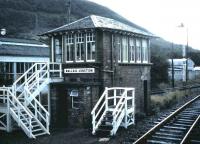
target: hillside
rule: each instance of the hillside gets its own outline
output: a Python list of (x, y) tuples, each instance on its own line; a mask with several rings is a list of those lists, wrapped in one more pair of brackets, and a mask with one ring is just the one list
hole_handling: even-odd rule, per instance
[[(8, 36), (32, 38), (39, 33), (41, 33), (50, 29), (66, 24), (67, 20), (67, 0), (16, 0), (0, 0), (0, 27), (5, 27), (8, 32)], [(133, 26), (140, 29), (145, 29), (132, 23), (109, 9), (92, 2), (85, 0), (72, 0), (71, 7), (71, 21), (93, 14), (112, 18)]]

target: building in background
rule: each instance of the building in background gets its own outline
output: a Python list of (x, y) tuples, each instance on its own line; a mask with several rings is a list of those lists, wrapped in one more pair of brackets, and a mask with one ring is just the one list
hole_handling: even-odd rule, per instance
[(49, 31), (43, 34), (42, 36), (48, 36), (50, 39), (51, 48), (50, 49), (50, 62), (62, 63), (64, 74), (64, 81), (60, 83), (52, 83), (50, 87), (51, 91), (51, 120), (52, 124), (63, 127), (63, 125), (78, 125), (82, 124), (91, 125), (91, 110), (99, 98), (106, 87), (132, 87), (136, 88), (136, 112), (148, 112), (150, 100), (149, 94), (150, 90), (150, 73), (151, 65), (150, 58), (150, 38), (154, 36), (149, 32), (143, 29), (139, 29), (109, 18), (92, 15)]
[(8, 38), (4, 37), (5, 38), (0, 38), (0, 85), (9, 85), (13, 84), (14, 81), (31, 67), (33, 63), (38, 62), (49, 62), (49, 50), (48, 46), (38, 41), (34, 40), (29, 40), (12, 38)]
[[(182, 81), (183, 80), (185, 75), (186, 59), (184, 58), (180, 59), (173, 59), (174, 67), (174, 80), (178, 81)], [(188, 66), (187, 70), (188, 74), (188, 79), (190, 80), (195, 79), (198, 75), (198, 68), (195, 68), (195, 64), (189, 57), (188, 62)], [(170, 59), (168, 59), (169, 64), (168, 73), (170, 80), (172, 77), (172, 60)]]

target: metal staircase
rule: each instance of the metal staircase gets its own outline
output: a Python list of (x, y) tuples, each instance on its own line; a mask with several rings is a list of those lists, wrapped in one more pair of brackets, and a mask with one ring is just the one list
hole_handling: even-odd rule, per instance
[(114, 88), (105, 88), (104, 92), (96, 104), (91, 113), (92, 115), (92, 126), (93, 128), (92, 133), (95, 134), (99, 133), (100, 135), (103, 134), (108, 134), (112, 136), (115, 135), (119, 127), (120, 126), (124, 126), (122, 127), (126, 128), (130, 125), (135, 123), (135, 96), (135, 90), (136, 89), (132, 88), (112, 87)]
[[(49, 113), (45, 108), (40, 102), (40, 94), (43, 89), (47, 86), (50, 81), (51, 75), (54, 74), (52, 75), (59, 74), (56, 76), (62, 78), (62, 71), (61, 64), (49, 63), (36, 63), (31, 67), (20, 77), (13, 83), (12, 87), (4, 87), (0, 88), (1, 93), (2, 91), (2, 96), (6, 97), (6, 100), (4, 100), (4, 106), (6, 103), (7, 107), (7, 115), (11, 115), (16, 122), (17, 122), (19, 127), (21, 127), (28, 137), (33, 138), (40, 135), (46, 134), (50, 134), (49, 131)], [(7, 124), (5, 124), (9, 127), (10, 120), (7, 120)], [(10, 128), (7, 128), (7, 132), (8, 130)], [(54, 66), (57, 65), (57, 67)]]

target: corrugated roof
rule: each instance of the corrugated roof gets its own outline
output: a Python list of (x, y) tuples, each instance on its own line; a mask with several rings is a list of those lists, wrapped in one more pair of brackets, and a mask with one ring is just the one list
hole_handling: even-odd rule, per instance
[(155, 35), (147, 31), (141, 30), (128, 25), (113, 19), (100, 16), (95, 15), (91, 15), (89, 16), (88, 16), (73, 22), (62, 26), (55, 29), (49, 31), (43, 34), (43, 35), (53, 33), (61, 32), (69, 30), (83, 29), (92, 28), (101, 28), (117, 30), (140, 34), (150, 36), (155, 36)]
[(5, 55), (22, 56), (31, 56), (48, 57), (49, 55), (49, 50), (48, 46), (38, 41), (34, 40), (19, 39), (13, 38), (0, 38), (0, 55)]

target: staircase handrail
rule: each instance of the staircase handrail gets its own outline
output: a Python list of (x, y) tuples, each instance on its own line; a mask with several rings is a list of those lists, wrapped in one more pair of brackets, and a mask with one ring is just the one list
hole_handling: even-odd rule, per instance
[(29, 78), (27, 79), (26, 83), (28, 84), (34, 79), (36, 75), (40, 74), (45, 68), (46, 66), (47, 68), (45, 74), (41, 75), (43, 76), (47, 74), (47, 76), (48, 79), (48, 75), (47, 72), (48, 74), (48, 67), (46, 63), (45, 65), (40, 68), (40, 69), (33, 73), (33, 75)]
[[(26, 130), (25, 133), (30, 136), (33, 137), (35, 137), (32, 134), (32, 129), (33, 127), (31, 122), (33, 118), (32, 116), (26, 109), (19, 101), (14, 95), (11, 90), (12, 89), (8, 88), (7, 91), (9, 94), (7, 95), (7, 99), (8, 107), (9, 107), (11, 111), (15, 113), (15, 115), (18, 115), (18, 123), (21, 123), (22, 127), (22, 128)], [(28, 125), (26, 125), (25, 126), (24, 121), (21, 120), (21, 117), (23, 117), (25, 121), (26, 121)], [(28, 117), (25, 117), (24, 114), (21, 113), (21, 110), (23, 110)], [(17, 111), (16, 113), (13, 109), (14, 107)], [(13, 99), (10, 99), (10, 95), (11, 97)], [(11, 105), (13, 106), (10, 106)]]
[[(49, 113), (39, 102), (35, 97), (33, 97), (33, 101), (34, 99), (35, 101), (46, 114), (47, 112), (49, 116)], [(32, 93), (26, 88), (25, 88), (30, 95)]]
[[(113, 121), (115, 121), (120, 113), (122, 108), (124, 106), (126, 101), (125, 100), (123, 101), (123, 99), (125, 99), (127, 92), (126, 90), (123, 92), (123, 94), (121, 95), (120, 100), (118, 102), (114, 110), (113, 110), (112, 115), (113, 115)], [(122, 105), (120, 106), (120, 103), (122, 103)], [(122, 101), (123, 101), (123, 102)]]
[(108, 91), (107, 88), (106, 88), (102, 95), (99, 99), (95, 106), (94, 107), (91, 113), (92, 114), (94, 114), (99, 105), (102, 101), (103, 99), (106, 95)]
[[(15, 103), (17, 103), (23, 110), (23, 112), (24, 110), (26, 114), (31, 118), (33, 118), (30, 114), (26, 109), (14, 95), (10, 90), (10, 88), (7, 88), (7, 92), (11, 95), (12, 99), (14, 99)], [(10, 100), (9, 95), (8, 97), (7, 97), (10, 102)], [(13, 104), (13, 106), (14, 106), (14, 105)]]
[[(50, 115), (48, 111), (43, 107), (45, 106), (42, 106), (38, 100), (34, 97), (33, 97), (32, 101), (33, 101), (37, 104), (34, 106), (35, 105), (30, 102), (28, 103), (31, 105), (28, 105), (33, 107), (31, 108), (35, 108), (34, 109), (37, 114), (35, 114), (32, 112), (31, 112), (33, 116), (34, 116), (36, 120), (38, 120), (38, 116), (37, 118), (38, 114), (39, 114), (41, 118), (45, 121), (46, 125), (46, 129), (48, 130), (46, 130), (49, 134), (49, 127), (48, 129), (49, 121), (49, 115)], [(27, 91), (30, 95), (32, 93), (26, 88), (28, 87), (25, 87), (26, 93)], [(38, 110), (35, 106), (37, 105), (40, 109), (41, 110), (41, 111)], [(43, 114), (40, 113), (42, 112), (40, 111), (44, 112), (45, 114), (45, 118)], [(40, 125), (42, 125), (45, 129), (45, 125), (44, 127), (43, 125), (40, 121)]]
[[(25, 86), (25, 84), (27, 81), (28, 80), (34, 76), (34, 72), (30, 75), (32, 76), (27, 77), (27, 74), (31, 73), (29, 72), (31, 71), (35, 68), (33, 67), (37, 67), (38, 64), (42, 65), (40, 64), (47, 64), (45, 63), (34, 63), (27, 71), (16, 80), (15, 81), (12, 86), (12, 89), (16, 96), (16, 93), (17, 89), (21, 88), (24, 84)], [(17, 88), (17, 83), (21, 80), (23, 79), (24, 77), (24, 82), (18, 85), (20, 86)]]
[[(103, 118), (106, 112), (107, 108), (107, 97), (108, 91), (106, 87), (105, 90), (100, 98), (93, 109), (91, 113), (92, 117), (93, 133), (92, 131), (93, 135), (100, 124), (101, 122), (101, 121)], [(97, 118), (100, 114), (102, 110), (105, 106), (105, 109), (102, 114), (101, 116), (97, 121)], [(101, 102), (102, 104), (100, 108), (99, 108), (97, 112), (96, 111), (100, 104)], [(105, 99), (105, 101), (102, 100)]]

